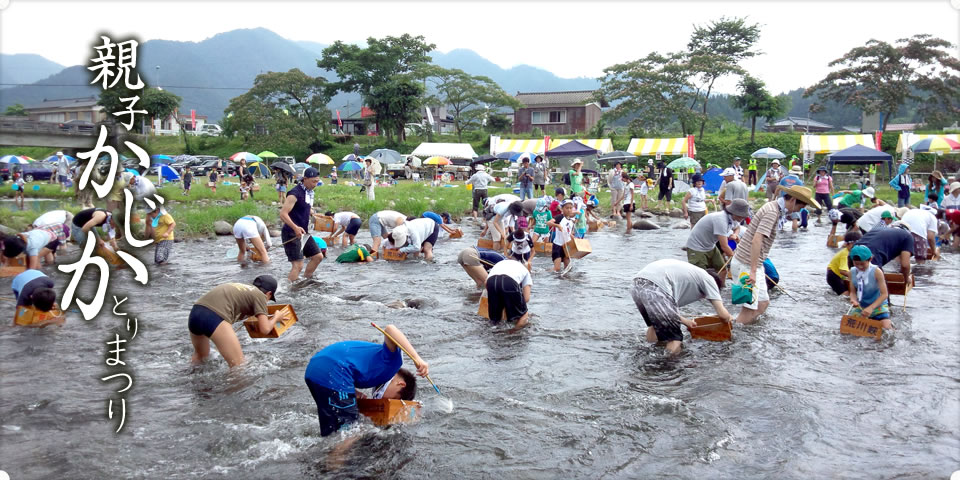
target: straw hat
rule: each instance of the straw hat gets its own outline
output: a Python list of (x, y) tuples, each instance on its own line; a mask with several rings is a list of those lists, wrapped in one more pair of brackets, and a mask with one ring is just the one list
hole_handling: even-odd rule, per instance
[(954, 182), (950, 184), (949, 189), (949, 191), (952, 195), (955, 191), (960, 190), (960, 182)]
[(935, 170), (932, 172), (932, 176), (933, 176), (942, 182), (944, 179), (943, 175), (942, 174), (939, 170)]
[(800, 166), (799, 165), (795, 165), (791, 167), (790, 172), (790, 173), (801, 174), (802, 174), (802, 170)]
[(782, 185), (778, 185), (777, 189), (804, 203), (817, 209), (821, 208), (820, 204), (814, 199), (813, 192), (808, 188), (797, 185), (786, 187)]
[(897, 217), (902, 219), (904, 215), (908, 212), (909, 208), (907, 207), (901, 207), (897, 209)]

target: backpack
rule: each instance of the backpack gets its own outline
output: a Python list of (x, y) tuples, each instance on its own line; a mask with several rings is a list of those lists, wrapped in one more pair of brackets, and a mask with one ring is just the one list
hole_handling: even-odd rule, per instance
[(569, 173), (565, 173), (563, 176), (563, 180), (566, 185), (571, 185), (571, 181)]

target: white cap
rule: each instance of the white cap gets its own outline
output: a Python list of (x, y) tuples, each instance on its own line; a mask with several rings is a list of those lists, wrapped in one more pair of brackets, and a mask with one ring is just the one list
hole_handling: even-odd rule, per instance
[(57, 153), (56, 151), (56, 156), (63, 156), (63, 152), (62, 151), (58, 151)]
[(802, 173), (802, 170), (800, 166), (798, 165), (793, 165), (790, 170), (791, 173)]
[(648, 159), (648, 163), (649, 165), (653, 165), (654, 161), (653, 159)]
[(862, 194), (867, 197), (873, 199), (871, 198), (875, 198), (875, 189), (872, 187), (868, 187), (862, 191)]
[(736, 171), (732, 168), (727, 167), (722, 173), (721, 176), (725, 177), (728, 176), (736, 176)]
[(480, 164), (476, 166), (476, 170), (479, 171), (485, 171), (485, 166), (481, 164)]

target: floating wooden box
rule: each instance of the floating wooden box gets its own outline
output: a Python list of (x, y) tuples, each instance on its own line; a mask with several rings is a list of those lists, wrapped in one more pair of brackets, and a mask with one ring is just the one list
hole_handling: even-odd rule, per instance
[(393, 424), (408, 423), (418, 420), (422, 406), (421, 402), (390, 399), (357, 399), (358, 412), (370, 418), (376, 426), (384, 426)]
[(5, 277), (13, 277), (25, 271), (27, 262), (26, 255), (22, 254), (14, 258), (11, 263), (1, 268), (0, 269), (0, 278)]
[(572, 238), (566, 245), (567, 252), (570, 257), (578, 259), (586, 256), (592, 252), (591, 246), (589, 241), (585, 239)]
[(19, 326), (42, 327), (53, 324), (62, 324), (65, 320), (65, 315), (56, 304), (50, 312), (41, 312), (33, 307), (19, 306), (16, 308), (14, 323)]
[(407, 259), (407, 253), (403, 253), (396, 249), (384, 248), (382, 258), (389, 261), (403, 261)]
[(451, 233), (450, 233), (449, 237), (452, 239), (462, 238), (463, 234), (462, 230), (458, 228), (458, 229)]
[(827, 241), (827, 246), (831, 248), (839, 248), (839, 243), (843, 241), (844, 235), (829, 235)]
[(694, 319), (698, 326), (689, 329), (692, 338), (713, 341), (730, 341), (732, 338), (732, 325), (723, 320), (717, 316), (707, 316)]
[(594, 220), (595, 221), (588, 221), (587, 224), (588, 228), (588, 232), (597, 232), (600, 230), (601, 226), (599, 222)]
[(912, 275), (910, 283), (906, 283), (902, 274), (900, 273), (884, 273), (885, 280), (887, 284), (888, 295), (905, 295), (913, 288), (915, 281)]
[(244, 325), (248, 333), (251, 338), (278, 338), (289, 328), (299, 320), (291, 304), (273, 304), (267, 306), (268, 316), (272, 316), (276, 312), (280, 310), (284, 310), (282, 317), (275, 325), (272, 331), (265, 335), (259, 331), (256, 317), (251, 317), (244, 321)]
[(494, 242), (490, 239), (481, 238), (477, 240), (477, 247), (482, 248), (490, 249), (494, 249)]
[(314, 230), (324, 232), (334, 232), (336, 229), (334, 221), (332, 217), (320, 215), (316, 215), (314, 218)]
[(108, 248), (101, 247), (97, 246), (95, 250), (95, 254), (101, 257), (106, 260), (108, 264), (115, 266), (118, 268), (122, 268), (125, 266), (125, 262), (123, 260), (119, 255)]
[[(488, 297), (484, 295), (480, 297), (477, 314), (478, 315), (484, 318), (490, 319), (489, 312), (489, 306)], [(506, 320), (504, 311), (501, 320)]]
[(259, 253), (256, 249), (250, 249), (250, 260), (253, 261), (262, 261), (262, 258)]
[(535, 242), (533, 248), (535, 252), (540, 253), (552, 253), (552, 242)]
[(882, 325), (882, 321), (871, 319), (856, 315), (844, 315), (841, 321), (840, 330), (841, 334), (848, 334), (865, 337), (873, 337), (880, 341), (883, 330)]

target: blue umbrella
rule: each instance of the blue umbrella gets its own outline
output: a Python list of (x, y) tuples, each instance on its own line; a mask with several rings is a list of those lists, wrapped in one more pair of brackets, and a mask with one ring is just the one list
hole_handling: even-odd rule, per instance
[(17, 164), (26, 164), (30, 162), (24, 159), (19, 156), (13, 155), (7, 155), (0, 158), (0, 163)]
[(311, 165), (301, 162), (299, 162), (295, 164), (294, 163), (293, 167), (297, 174), (302, 174), (302, 172), (306, 169), (311, 167)]
[(137, 170), (127, 168), (129, 169), (125, 169), (126, 172), (130, 172), (131, 173), (135, 176), (140, 176), (140, 174)]
[(505, 152), (497, 153), (496, 158), (503, 160), (508, 160), (512, 157), (523, 152), (507, 151)]
[(173, 168), (168, 165), (162, 165), (159, 170), (164, 179), (169, 180), (179, 180), (180, 176)]
[(349, 161), (342, 164), (339, 168), (339, 170), (344, 171), (358, 171), (364, 168), (360, 163), (353, 161)]
[(168, 164), (173, 162), (173, 160), (170, 156), (159, 154), (155, 155), (151, 155), (151, 164)]
[(524, 158), (528, 158), (532, 163), (537, 154), (530, 152), (516, 152), (509, 158), (511, 162), (521, 162)]
[[(51, 155), (43, 160), (44, 162), (51, 163), (57, 163), (59, 158), (55, 155)], [(73, 157), (69, 155), (64, 155), (64, 156), (68, 161), (68, 163), (73, 163), (77, 161), (76, 158)]]

